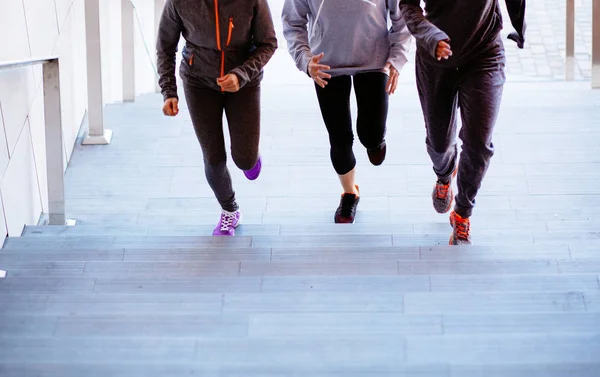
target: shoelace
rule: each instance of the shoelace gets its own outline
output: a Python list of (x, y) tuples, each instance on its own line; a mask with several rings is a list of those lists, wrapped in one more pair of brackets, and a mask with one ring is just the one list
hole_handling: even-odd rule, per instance
[(468, 240), (470, 236), (470, 223), (468, 220), (460, 219), (462, 220), (456, 219), (455, 220), (455, 227), (456, 233), (459, 239), (461, 239)]
[(234, 213), (230, 213), (224, 212), (222, 213), (221, 226), (221, 231), (228, 231), (236, 217)]
[(352, 215), (352, 211), (356, 200), (356, 196), (347, 194), (343, 196), (341, 210), (341, 215), (344, 217), (348, 217)]
[(450, 183), (446, 184), (439, 182), (438, 182), (436, 186), (436, 197), (439, 199), (446, 199), (450, 187)]

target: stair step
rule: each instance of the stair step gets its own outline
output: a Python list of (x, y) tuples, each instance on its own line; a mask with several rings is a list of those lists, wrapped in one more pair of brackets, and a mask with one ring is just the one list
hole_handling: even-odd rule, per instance
[(0, 314), (5, 315), (23, 314), (28, 315), (74, 316), (107, 315), (133, 315), (169, 313), (173, 315), (196, 315), (268, 313), (396, 313), (438, 315), (489, 315), (571, 313), (600, 313), (600, 294), (596, 291), (576, 292), (567, 290), (552, 292), (535, 291), (529, 292), (366, 292), (336, 292), (316, 291), (217, 293), (176, 290), (153, 292), (147, 290), (102, 292), (41, 289), (37, 291), (0, 291)]
[(303, 376), (320, 377), (479, 377), (483, 376), (490, 377), (597, 377), (600, 363), (562, 363), (556, 362), (529, 364), (501, 364), (497, 363), (489, 364), (478, 363), (455, 365), (406, 363), (400, 366), (386, 368), (377, 366), (369, 367), (352, 367), (341, 365), (329, 368), (314, 366), (301, 366), (292, 368), (268, 366), (252, 367), (239, 367), (223, 366), (218, 368), (206, 366), (200, 363), (189, 362), (171, 363), (167, 361), (160, 363), (127, 361), (115, 363), (85, 362), (73, 361), (61, 363), (29, 362), (23, 363), (7, 363), (0, 366), (3, 377), (74, 377), (78, 376), (95, 377), (160, 377), (169, 376), (176, 377), (194, 375), (206, 377), (275, 377), (280, 376), (299, 377)]
[(313, 338), (269, 339), (252, 338), (244, 339), (232, 339), (158, 338), (154, 337), (134, 338), (44, 338), (40, 337), (22, 338), (0, 338), (0, 361), (13, 363), (34, 361), (65, 363), (71, 361), (94, 363), (100, 358), (105, 362), (161, 362), (176, 363), (197, 362), (206, 367), (261, 368), (301, 368), (308, 364), (326, 368), (335, 368), (342, 365), (346, 368), (359, 368), (372, 365), (383, 370), (402, 367), (404, 363), (441, 364), (518, 364), (523, 362), (523, 355), (527, 355), (527, 364), (542, 363), (597, 363), (600, 346), (600, 338), (594, 334), (472, 335), (466, 336), (442, 335), (398, 337), (391, 334), (381, 338), (343, 336), (334, 338), (318, 337)]
[[(446, 241), (451, 231), (448, 221), (441, 222), (423, 222), (387, 223), (383, 224), (373, 223), (340, 224), (328, 223), (311, 223), (307, 224), (299, 223), (282, 225), (272, 224), (260, 224), (244, 223), (237, 228), (236, 232), (238, 236), (289, 235), (384, 235), (395, 234), (399, 235), (440, 236)], [(215, 226), (213, 221), (208, 224), (185, 224), (157, 225), (155, 220), (151, 226), (135, 225), (109, 226), (78, 224), (74, 226), (27, 226), (23, 231), (22, 237), (45, 236), (146, 236), (150, 235), (169, 236), (211, 236)], [(486, 239), (503, 237), (503, 239), (520, 238), (527, 238), (531, 240), (535, 234), (542, 238), (546, 235), (565, 233), (560, 231), (548, 234), (548, 225), (544, 222), (519, 222), (513, 221), (509, 227), (504, 224), (498, 224), (494, 226), (476, 223), (473, 229), (474, 237)], [(574, 226), (570, 231), (577, 232)]]
[[(147, 247), (149, 243), (168, 244), (178, 247), (188, 245), (243, 247), (251, 245), (267, 247), (312, 246), (426, 246), (447, 245), (450, 228), (447, 224), (429, 224), (424, 233), (415, 233), (419, 224), (390, 225), (379, 226), (375, 224), (335, 224), (292, 226), (250, 224), (241, 226), (237, 237), (218, 238), (210, 236), (213, 226), (195, 227), (193, 232), (179, 231), (181, 227), (167, 227), (157, 233), (142, 227), (125, 227), (114, 233), (112, 228), (88, 226), (60, 227), (28, 227), (24, 230), (25, 237), (7, 239), (4, 248), (10, 248), (20, 245), (26, 247), (41, 245), (59, 245), (66, 248), (75, 244), (89, 248), (108, 247)], [(500, 231), (492, 229), (481, 229), (473, 234), (475, 244), (482, 246), (523, 246), (527, 245), (562, 246), (570, 246), (576, 254), (586, 257), (600, 254), (600, 232), (534, 232), (526, 230), (516, 231)]]
[[(447, 259), (443, 261), (419, 261), (417, 253), (414, 260), (393, 258), (345, 260), (345, 259), (278, 261), (269, 261), (269, 249), (262, 254), (224, 253), (214, 253), (140, 252), (112, 254), (112, 260), (103, 256), (97, 260), (88, 260), (82, 261), (77, 252), (44, 255), (54, 260), (39, 260), (35, 258), (38, 254), (9, 253), (10, 257), (6, 257), (0, 252), (0, 262), (12, 277), (51, 278), (76, 278), (80, 277), (99, 278), (175, 279), (220, 276), (376, 276), (418, 275), (437, 276), (504, 275), (539, 275), (580, 276), (589, 275), (593, 277), (600, 274), (600, 261), (582, 263), (578, 262), (543, 260), (525, 260), (451, 261)], [(21, 258), (22, 254), (30, 258)]]
[(600, 254), (590, 254), (586, 259), (572, 259), (567, 246), (464, 246), (460, 247), (454, 246), (415, 247), (409, 246), (391, 246), (377, 247), (369, 246), (325, 247), (315, 246), (293, 247), (245, 247), (183, 246), (175, 244), (167, 244), (161, 247), (156, 244), (145, 247), (131, 248), (108, 247), (96, 249), (82, 248), (78, 245), (73, 245), (69, 248), (65, 248), (64, 244), (54, 245), (43, 244), (21, 245), (9, 241), (8, 248), (0, 249), (0, 263), (53, 262), (137, 261), (141, 262), (162, 261), (187, 261), (191, 262), (216, 261), (255, 261), (329, 263), (370, 262), (376, 263), (393, 261), (408, 262), (415, 261), (432, 262), (471, 263), (520, 261), (557, 262), (562, 272), (574, 272), (595, 271), (600, 261)]

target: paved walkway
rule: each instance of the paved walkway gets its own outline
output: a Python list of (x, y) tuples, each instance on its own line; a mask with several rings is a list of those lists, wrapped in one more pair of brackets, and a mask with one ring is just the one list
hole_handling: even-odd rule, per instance
[[(521, 50), (517, 49), (514, 43), (506, 43), (508, 56), (507, 69), (510, 78), (514, 81), (532, 81), (563, 80), (565, 76), (565, 30), (566, 0), (532, 0), (527, 2), (527, 20), (528, 24), (526, 49)], [(591, 72), (592, 0), (576, 0), (576, 40), (575, 44), (576, 66), (576, 80), (589, 80)], [(507, 35), (510, 30), (509, 18), (505, 15), (505, 25), (506, 31), (502, 34)], [(501, 1), (503, 8), (505, 3)]]

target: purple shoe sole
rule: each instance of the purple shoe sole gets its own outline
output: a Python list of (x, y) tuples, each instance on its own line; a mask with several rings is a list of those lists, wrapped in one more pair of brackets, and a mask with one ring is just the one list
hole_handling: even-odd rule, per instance
[(252, 181), (257, 179), (259, 176), (261, 172), (262, 168), (262, 164), (261, 157), (259, 157), (256, 164), (255, 165), (252, 169), (244, 171), (244, 176), (245, 174), (246, 178)]

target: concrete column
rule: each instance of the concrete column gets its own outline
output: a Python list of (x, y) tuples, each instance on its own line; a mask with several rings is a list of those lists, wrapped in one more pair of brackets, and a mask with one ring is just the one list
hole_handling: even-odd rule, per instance
[(123, 102), (134, 102), (135, 98), (135, 56), (134, 33), (134, 7), (130, 0), (121, 0), (122, 20), (121, 26), (122, 34), (122, 61), (123, 83)]
[(57, 59), (43, 65), (43, 87), (44, 101), (45, 131), (48, 197), (49, 208), (48, 209), (49, 216), (48, 225), (66, 225), (65, 208), (65, 193), (64, 176), (65, 166), (63, 144), (63, 136), (61, 112), (60, 78), (59, 71), (59, 60)]
[(600, 0), (593, 0), (592, 21), (592, 79), (592, 88), (596, 89), (600, 89)]
[(566, 41), (565, 49), (566, 53), (565, 60), (565, 79), (568, 81), (573, 81), (575, 78), (575, 70), (576, 66), (575, 59), (575, 0), (566, 0)]
[(112, 136), (112, 130), (104, 130), (103, 117), (103, 99), (102, 76), (100, 33), (99, 10), (99, 0), (85, 0), (85, 22), (86, 44), (87, 78), (88, 112), (88, 116), (89, 130), (83, 142), (84, 145), (105, 145), (110, 143)]

